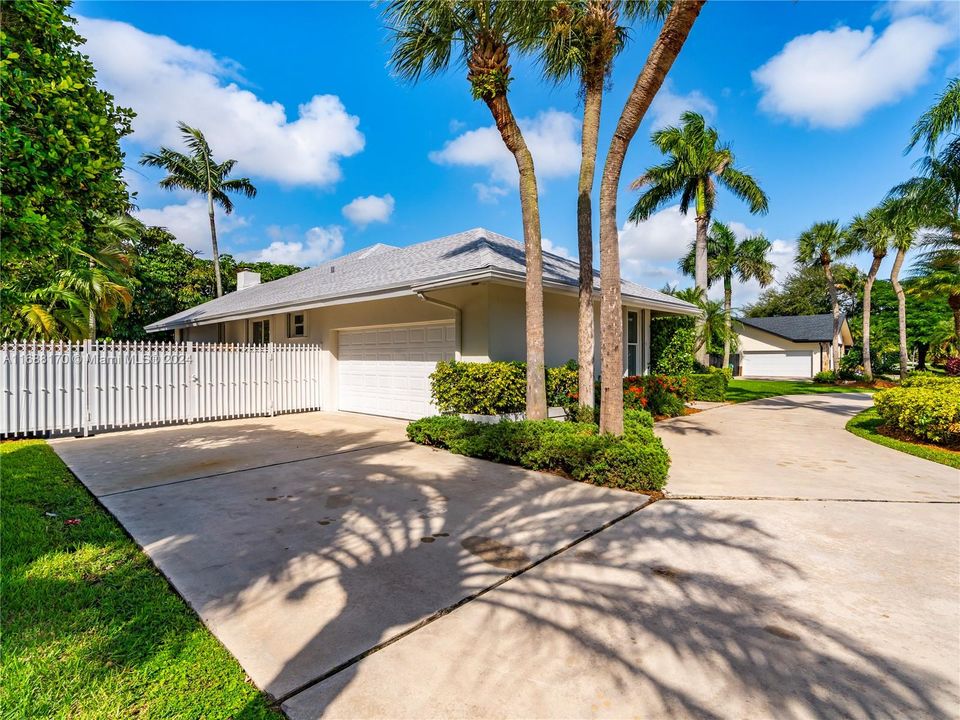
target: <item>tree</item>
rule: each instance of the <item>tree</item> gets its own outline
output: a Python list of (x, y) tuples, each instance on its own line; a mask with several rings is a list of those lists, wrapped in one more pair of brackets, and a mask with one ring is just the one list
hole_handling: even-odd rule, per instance
[(623, 108), (608, 149), (600, 185), (599, 218), (600, 222), (601, 348), (601, 394), (600, 430), (618, 436), (623, 434), (623, 329), (618, 227), (617, 222), (617, 195), (626, 152), (646, 112), (683, 46), (706, 0), (690, 0), (673, 4)]
[[(948, 338), (952, 324), (951, 313), (938, 297), (928, 297), (916, 292), (913, 279), (907, 279), (903, 283), (905, 293), (906, 331), (910, 351), (916, 353), (917, 369), (925, 369), (928, 351), (932, 350), (938, 354)], [(877, 280), (873, 289), (871, 336), (870, 342), (872, 361), (887, 369), (892, 368), (899, 356), (899, 332), (898, 299), (890, 280)]]
[(872, 253), (872, 260), (864, 285), (862, 305), (863, 363), (865, 380), (870, 383), (873, 379), (873, 374), (870, 343), (871, 305), (872, 289), (882, 261), (886, 257), (891, 240), (890, 208), (882, 205), (872, 209), (865, 214), (856, 216), (847, 230), (850, 239), (861, 251)]
[[(722, 342), (723, 348), (722, 367), (729, 368), (731, 345), (733, 340), (732, 321), (732, 282), (735, 274), (742, 283), (754, 279), (764, 288), (772, 282), (774, 266), (768, 257), (772, 244), (761, 234), (739, 241), (727, 225), (714, 220), (707, 242), (708, 254), (708, 284), (712, 285), (716, 280), (722, 280), (724, 289)], [(690, 276), (695, 275), (696, 245), (695, 239), (691, 244), (687, 254), (679, 263), (681, 271)]]
[(899, 276), (906, 254), (911, 247), (922, 226), (923, 214), (917, 204), (908, 198), (888, 199), (887, 211), (891, 229), (891, 245), (896, 252), (891, 270), (890, 280), (896, 294), (898, 302), (900, 373), (901, 380), (905, 380), (908, 372), (908, 349), (906, 329), (906, 315), (905, 294)]
[(218, 164), (214, 160), (211, 148), (200, 130), (179, 121), (178, 126), (190, 154), (186, 154), (164, 147), (155, 153), (144, 153), (139, 164), (163, 169), (168, 174), (158, 183), (163, 189), (182, 189), (205, 195), (207, 199), (213, 262), (218, 297), (223, 295), (215, 217), (215, 205), (220, 205), (228, 215), (233, 211), (234, 205), (228, 193), (238, 193), (248, 198), (254, 198), (258, 192), (248, 177), (228, 179), (236, 164), (236, 160), (230, 159)]
[(939, 301), (944, 297), (952, 314), (953, 334), (956, 341), (960, 345), (960, 242), (952, 242), (952, 239), (945, 239), (940, 243), (932, 246), (932, 249), (922, 254), (912, 268), (911, 291), (918, 299)]
[(735, 158), (728, 145), (721, 144), (717, 130), (706, 125), (703, 116), (688, 110), (681, 117), (681, 127), (668, 127), (654, 132), (650, 140), (668, 158), (665, 162), (651, 167), (633, 183), (633, 188), (646, 188), (637, 201), (629, 217), (636, 222), (648, 218), (665, 204), (679, 195), (679, 211), (685, 214), (693, 203), (696, 215), (695, 262), (695, 286), (706, 292), (709, 278), (707, 241), (711, 218), (715, 206), (717, 185), (721, 185), (748, 204), (751, 213), (765, 214), (768, 209), (768, 198), (753, 177), (734, 166)]
[(927, 153), (932, 155), (941, 136), (951, 132), (960, 131), (960, 78), (953, 78), (948, 84), (943, 93), (937, 98), (937, 102), (922, 115), (914, 125), (907, 151), (913, 149), (917, 144), (922, 142)]
[(832, 264), (835, 259), (851, 254), (856, 249), (840, 225), (838, 220), (814, 223), (811, 227), (802, 233), (798, 239), (797, 262), (801, 264), (818, 264), (823, 270), (827, 284), (833, 318), (832, 355), (832, 369), (839, 370), (840, 354), (840, 308), (838, 282), (834, 275)]
[[(788, 316), (826, 314), (831, 312), (831, 303), (825, 274), (820, 264), (796, 267), (782, 282), (763, 291), (754, 303), (744, 306), (743, 313), (746, 317)], [(859, 270), (851, 265), (835, 262), (831, 265), (834, 276), (838, 281), (837, 288), (841, 312), (849, 318), (859, 312), (859, 299), (857, 293), (861, 286)]]
[(519, 188), (524, 234), (526, 274), (525, 291), (527, 383), (526, 414), (529, 419), (544, 419), (547, 415), (545, 379), (541, 231), (537, 182), (533, 158), (509, 103), (508, 88), (511, 81), (510, 53), (512, 49), (523, 50), (532, 48), (544, 23), (542, 14), (548, 6), (541, 3), (519, 3), (506, 0), (458, 0), (443, 2), (431, 0), (390, 0), (384, 12), (392, 33), (394, 46), (390, 63), (397, 75), (412, 81), (448, 70), (456, 52), (465, 65), (473, 96), (487, 105), (505, 145), (514, 157), (519, 173)]
[(615, 58), (623, 48), (628, 37), (628, 28), (618, 23), (622, 20), (630, 23), (642, 17), (664, 17), (668, 4), (663, 0), (646, 0), (638, 2), (627, 2), (623, 0), (559, 0), (552, 5), (541, 49), (545, 76), (559, 82), (575, 76), (583, 99), (583, 113), (580, 168), (577, 195), (577, 223), (579, 268), (578, 355), (578, 395), (580, 404), (586, 407), (594, 406), (594, 335), (592, 199), (603, 94)]
[(697, 355), (701, 350), (707, 354), (716, 354), (724, 347), (726, 332), (724, 305), (721, 301), (712, 300), (705, 295), (701, 289), (695, 287), (678, 289), (666, 287), (661, 291), (696, 306), (700, 311), (700, 322), (692, 321), (693, 333), (693, 352)]

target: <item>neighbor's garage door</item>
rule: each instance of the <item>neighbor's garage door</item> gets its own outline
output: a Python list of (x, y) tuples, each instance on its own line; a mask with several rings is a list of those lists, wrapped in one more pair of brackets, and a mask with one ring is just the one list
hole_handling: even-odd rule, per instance
[(743, 352), (743, 375), (757, 377), (812, 377), (813, 371), (813, 351), (789, 351), (787, 352)]
[(414, 419), (435, 413), (435, 408), (431, 405), (429, 376), (439, 360), (449, 360), (455, 357), (455, 325), (450, 323), (386, 327), (366, 330), (340, 331), (339, 336), (338, 372), (339, 373), (339, 410), (392, 417)]

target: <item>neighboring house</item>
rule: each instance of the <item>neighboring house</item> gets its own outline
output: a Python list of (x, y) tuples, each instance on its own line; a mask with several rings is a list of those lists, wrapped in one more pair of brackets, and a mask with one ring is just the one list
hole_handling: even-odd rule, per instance
[[(746, 377), (795, 377), (810, 378), (818, 372), (833, 369), (831, 347), (833, 332), (833, 318), (831, 314), (802, 316), (782, 316), (739, 319), (737, 325), (740, 353), (740, 374)], [(853, 344), (850, 330), (845, 318), (841, 318), (841, 355)]]
[[(149, 325), (147, 332), (174, 330), (178, 340), (201, 342), (254, 343), (312, 342), (321, 344), (323, 356), (322, 408), (413, 419), (432, 412), (428, 378), (438, 360), (457, 358), (466, 361), (516, 361), (525, 359), (524, 244), (481, 228), (401, 248), (380, 243), (275, 281), (260, 284), (257, 273), (239, 272), (237, 291)], [(577, 358), (578, 263), (544, 252), (544, 296), (545, 360), (549, 367)], [(672, 296), (626, 281), (622, 283), (624, 335), (624, 366), (628, 374), (645, 373), (649, 362), (649, 324), (652, 314), (697, 315), (697, 308)], [(596, 305), (599, 349), (599, 294)]]

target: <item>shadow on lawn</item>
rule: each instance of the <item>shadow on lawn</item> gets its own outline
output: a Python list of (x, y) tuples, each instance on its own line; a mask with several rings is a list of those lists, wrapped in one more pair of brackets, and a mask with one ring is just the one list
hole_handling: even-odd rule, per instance
[[(355, 659), (433, 614), (449, 608), (636, 506), (639, 498), (411, 445), (352, 453), (128, 493), (105, 500), (197, 610), (250, 670), (264, 654), (293, 649), (256, 675), (264, 689), (283, 700), (329, 676), (311, 695), (309, 714), (321, 715), (364, 667)], [(943, 681), (904, 661), (879, 656), (850, 634), (780, 602), (771, 592), (778, 579), (801, 577), (798, 570), (773, 550), (775, 540), (742, 516), (703, 512), (672, 502), (663, 511), (643, 511), (593, 538), (589, 553), (575, 546), (537, 570), (515, 577), (453, 613), (484, 610), (486, 631), (446, 640), (443, 652), (417, 661), (431, 668), (433, 687), (442, 673), (462, 687), (464, 708), (488, 698), (553, 696), (553, 685), (486, 671), (502, 657), (522, 658), (522, 666), (557, 673), (551, 682), (588, 687), (601, 683), (643, 698), (645, 712), (713, 718), (720, 715), (689, 684), (706, 682), (725, 696), (749, 695), (751, 715), (778, 717), (790, 715), (895, 717), (944, 716), (932, 689)], [(756, 584), (737, 584), (725, 578), (721, 561), (714, 572), (685, 572), (662, 564), (664, 556), (716, 553), (720, 549), (760, 568)], [(645, 662), (648, 653), (668, 649), (685, 663), (683, 676)], [(280, 437), (274, 429), (271, 442), (311, 442), (290, 429)], [(365, 433), (345, 430), (335, 442), (362, 444)], [(571, 658), (574, 663), (558, 670), (557, 658)], [(239, 650), (235, 640), (245, 632), (248, 640)]]

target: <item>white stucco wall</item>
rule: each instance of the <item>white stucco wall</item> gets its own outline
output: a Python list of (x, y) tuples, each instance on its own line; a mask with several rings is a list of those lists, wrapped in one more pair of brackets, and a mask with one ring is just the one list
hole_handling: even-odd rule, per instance
[(757, 328), (741, 325), (738, 334), (740, 352), (775, 351), (810, 351), (814, 353), (814, 373), (830, 367), (831, 361), (829, 350), (830, 343), (808, 342), (795, 342)]

